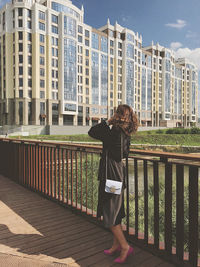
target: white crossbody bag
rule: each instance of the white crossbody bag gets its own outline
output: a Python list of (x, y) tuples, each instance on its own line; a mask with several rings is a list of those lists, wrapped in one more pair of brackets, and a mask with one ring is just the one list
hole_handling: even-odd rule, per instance
[[(107, 156), (108, 152), (106, 149), (106, 177), (105, 192), (115, 194), (120, 195), (122, 190), (122, 183), (121, 181), (117, 181), (108, 179), (108, 165), (107, 167), (108, 162), (108, 158)], [(123, 154), (122, 150), (123, 152), (122, 139), (122, 133), (121, 136), (121, 150), (122, 156), (123, 158)]]

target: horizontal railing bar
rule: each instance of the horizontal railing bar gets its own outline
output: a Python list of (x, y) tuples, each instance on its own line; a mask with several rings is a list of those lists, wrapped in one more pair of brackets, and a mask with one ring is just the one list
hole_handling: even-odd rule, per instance
[[(102, 145), (82, 144), (76, 144), (59, 142), (51, 141), (53, 142), (47, 141), (49, 142), (44, 141), (28, 140), (24, 139), (19, 141), (18, 139), (4, 138), (0, 138), (0, 141), (11, 142), (16, 142), (30, 144), (36, 144), (44, 146), (49, 145), (55, 147), (53, 146), (58, 146), (62, 148), (66, 147), (71, 148), (75, 147), (77, 149), (84, 148), (85, 150), (88, 149), (93, 149), (96, 151), (101, 151), (102, 149)], [(133, 154), (137, 154), (145, 156), (151, 156), (158, 157), (164, 159), (170, 158), (175, 159), (181, 159), (194, 161), (200, 161), (200, 156), (192, 155), (177, 153), (162, 152), (152, 151), (142, 150), (134, 149), (130, 149), (130, 153)], [(90, 152), (88, 151), (87, 151), (85, 152)]]

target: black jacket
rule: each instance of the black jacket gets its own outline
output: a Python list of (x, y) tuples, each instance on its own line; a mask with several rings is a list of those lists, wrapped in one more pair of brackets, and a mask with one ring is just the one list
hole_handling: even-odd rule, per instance
[(114, 126), (111, 128), (107, 125), (105, 121), (102, 122), (92, 127), (91, 128), (88, 133), (89, 135), (90, 136), (103, 142), (103, 156), (105, 153), (106, 148), (108, 151), (108, 156), (117, 162), (119, 162), (124, 158), (128, 156), (130, 144), (130, 137), (125, 134), (121, 128), (114, 127)]

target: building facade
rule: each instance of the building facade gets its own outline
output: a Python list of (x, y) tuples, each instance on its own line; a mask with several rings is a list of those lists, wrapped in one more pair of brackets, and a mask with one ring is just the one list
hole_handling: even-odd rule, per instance
[(142, 36), (129, 29), (120, 26), (117, 22), (112, 26), (108, 20), (106, 25), (97, 30), (84, 23), (84, 8), (79, 9), (68, 0), (13, 0), (0, 10), (0, 125), (91, 125), (97, 122), (102, 118), (108, 118), (113, 115), (115, 108), (121, 103), (130, 105), (137, 114), (141, 125), (148, 126), (192, 126), (198, 119), (198, 98), (198, 73), (195, 65), (183, 59), (176, 60), (172, 51), (158, 44), (147, 47), (142, 47)]

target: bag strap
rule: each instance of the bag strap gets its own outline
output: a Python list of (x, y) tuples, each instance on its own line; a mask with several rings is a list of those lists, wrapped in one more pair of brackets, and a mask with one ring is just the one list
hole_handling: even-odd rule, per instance
[(106, 169), (108, 169), (107, 164), (108, 158), (107, 160), (108, 156), (108, 151), (106, 148), (105, 154), (106, 152), (105, 159), (105, 168), (106, 170), (105, 177), (107, 181), (108, 170)]
[(123, 143), (122, 130), (120, 134), (121, 136), (121, 145), (120, 143), (121, 147), (121, 161), (123, 158)]

